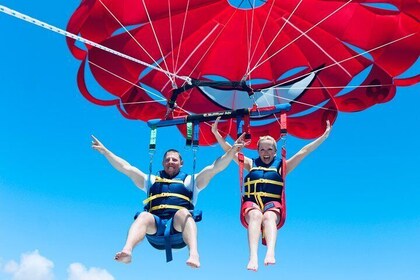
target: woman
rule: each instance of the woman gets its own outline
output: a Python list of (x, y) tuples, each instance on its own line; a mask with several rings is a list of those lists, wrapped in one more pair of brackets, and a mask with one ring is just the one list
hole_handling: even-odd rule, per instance
[[(267, 250), (264, 262), (265, 265), (275, 264), (275, 247), (277, 236), (277, 229), (281, 222), (281, 195), (283, 188), (283, 181), (281, 168), (282, 164), (281, 159), (277, 158), (277, 144), (274, 138), (270, 136), (265, 136), (260, 138), (257, 144), (258, 153), (259, 157), (255, 159), (244, 157), (243, 162), (244, 168), (249, 172), (244, 181), (244, 185), (241, 210), (241, 218), (242, 222), (248, 231), (248, 241), (250, 253), (247, 268), (249, 270), (258, 271), (258, 244), (262, 232), (266, 242)], [(286, 175), (294, 169), (306, 156), (317, 148), (329, 135), (331, 128), (329, 121), (327, 121), (326, 129), (323, 135), (307, 145), (286, 161), (287, 168), (285, 174)], [(212, 131), (221, 147), (226, 151), (230, 149), (231, 145), (222, 137), (217, 128), (220, 117), (212, 124)], [(238, 163), (238, 153), (236, 153), (234, 159)]]

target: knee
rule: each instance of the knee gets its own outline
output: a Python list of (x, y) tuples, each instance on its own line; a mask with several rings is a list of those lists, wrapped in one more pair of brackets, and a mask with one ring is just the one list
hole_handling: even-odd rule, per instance
[(193, 217), (192, 216), (188, 209), (184, 208), (180, 209), (179, 209), (175, 214), (174, 218), (177, 219), (181, 219), (183, 220), (189, 217)]
[(141, 224), (150, 224), (154, 223), (154, 218), (152, 214), (148, 212), (141, 212), (137, 217), (134, 223)]
[(263, 217), (262, 213), (260, 211), (256, 210), (252, 210), (248, 212), (246, 216), (247, 216), (247, 220), (250, 221), (256, 221), (261, 222)]
[(273, 211), (268, 211), (264, 213), (263, 220), (262, 222), (264, 226), (271, 225), (277, 225), (278, 217), (279, 217), (277, 213)]
[(176, 231), (177, 230), (179, 232), (183, 232), (187, 225), (194, 227), (195, 227), (195, 222), (191, 214), (187, 209), (184, 208), (177, 211), (174, 217), (174, 221), (173, 225)]

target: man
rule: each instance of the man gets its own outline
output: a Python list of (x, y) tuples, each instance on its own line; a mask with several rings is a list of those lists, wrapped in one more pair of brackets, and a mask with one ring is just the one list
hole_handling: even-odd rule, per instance
[(150, 176), (109, 151), (99, 140), (92, 136), (92, 148), (103, 154), (113, 167), (129, 177), (136, 186), (148, 194), (145, 211), (140, 213), (130, 227), (125, 245), (122, 250), (115, 255), (115, 260), (129, 264), (132, 258), (132, 251), (136, 245), (142, 241), (145, 235), (153, 247), (160, 249), (164, 238), (170, 238), (163, 233), (170, 230), (171, 246), (177, 249), (188, 245), (189, 251), (189, 256), (186, 262), (190, 267), (196, 268), (200, 267), (199, 256), (197, 246), (197, 226), (191, 211), (194, 207), (199, 192), (206, 187), (213, 177), (228, 166), (234, 156), (243, 146), (243, 136), (239, 137), (232, 147), (210, 165), (206, 167), (193, 177), (180, 171), (183, 164), (182, 158), (178, 151), (172, 149), (167, 151), (164, 155), (162, 164), (164, 169), (159, 172), (159, 176), (152, 175)]

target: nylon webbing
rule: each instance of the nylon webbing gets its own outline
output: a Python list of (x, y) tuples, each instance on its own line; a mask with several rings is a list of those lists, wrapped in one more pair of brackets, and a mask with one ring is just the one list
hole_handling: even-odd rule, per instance
[(187, 122), (186, 125), (186, 133), (187, 131), (186, 140), (186, 146), (190, 146), (192, 145), (193, 131), (193, 127), (191, 122)]
[(157, 131), (156, 127), (152, 127), (154, 128), (151, 128), (150, 138), (149, 145), (149, 150), (153, 150), (153, 152), (156, 148), (156, 143)]
[(157, 130), (154, 126), (151, 130), (149, 144), (149, 172), (147, 182), (148, 185), (146, 189), (151, 186), (151, 178), (153, 166), (153, 158), (155, 153), (156, 147)]
[(165, 197), (177, 197), (185, 200), (189, 202), (191, 202), (190, 198), (184, 195), (176, 193), (159, 193), (161, 194), (156, 194), (151, 196), (144, 200), (143, 199), (143, 204), (145, 205), (149, 202), (155, 199)]

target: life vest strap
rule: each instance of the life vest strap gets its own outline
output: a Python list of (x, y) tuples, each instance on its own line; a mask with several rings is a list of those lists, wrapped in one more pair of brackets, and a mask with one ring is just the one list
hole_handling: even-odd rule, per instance
[(155, 179), (155, 183), (179, 183), (183, 184), (184, 182), (181, 180), (171, 179), (163, 178), (156, 176)]
[(285, 183), (273, 180), (266, 179), (260, 178), (262, 179), (250, 180), (245, 182), (244, 184), (245, 188), (247, 186), (253, 185), (266, 183), (276, 185), (283, 186), (284, 184)]
[(177, 197), (185, 200), (189, 202), (191, 202), (191, 199), (188, 197), (184, 195), (176, 193), (159, 193), (161, 194), (156, 194), (149, 197), (143, 201), (144, 206), (145, 205), (149, 202), (155, 199), (165, 197)]
[(248, 195), (248, 196), (250, 195), (264, 197), (277, 198), (281, 198), (281, 195), (280, 194), (276, 194), (265, 192), (245, 192), (244, 195)]
[(265, 192), (246, 192), (245, 195), (247, 195), (249, 197), (251, 195), (254, 197), (260, 208), (262, 211), (264, 208), (264, 204), (262, 198), (265, 197), (276, 198), (280, 199), (281, 197), (282, 196), (278, 194), (274, 194)]
[(249, 170), (251, 171), (256, 170), (271, 171), (277, 172), (277, 169), (275, 168), (270, 167), (266, 167), (256, 166), (258, 167), (253, 167)]
[(162, 205), (157, 205), (153, 207), (152, 206), (149, 210), (149, 212), (152, 212), (156, 210), (167, 209), (174, 209), (178, 210), (182, 209), (186, 209), (185, 207), (174, 205), (164, 204), (160, 204)]

